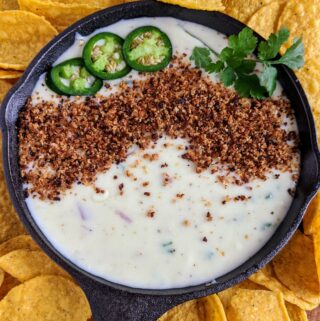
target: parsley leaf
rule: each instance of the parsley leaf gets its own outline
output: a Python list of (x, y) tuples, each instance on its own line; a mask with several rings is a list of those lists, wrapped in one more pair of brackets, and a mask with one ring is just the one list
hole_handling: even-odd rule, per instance
[(275, 58), (279, 52), (281, 46), (288, 40), (290, 33), (288, 29), (283, 27), (277, 33), (273, 34), (271, 34), (268, 40), (260, 42), (260, 43), (258, 47), (258, 55), (259, 59), (264, 60), (269, 60)]
[(193, 50), (191, 57), (190, 55), (190, 60), (193, 60), (198, 68), (203, 68), (205, 69), (212, 64), (212, 60), (210, 56), (210, 50), (207, 48), (199, 47), (195, 47)]
[(297, 69), (301, 68), (304, 64), (304, 48), (301, 37), (300, 39), (295, 39), (291, 47), (289, 47), (285, 53), (276, 63), (284, 64), (285, 65), (292, 69)]
[(269, 95), (271, 97), (276, 88), (277, 69), (271, 66), (267, 66), (261, 73), (258, 77), (259, 77), (260, 83), (267, 91)]
[(241, 57), (244, 57), (250, 54), (255, 50), (257, 44), (258, 38), (253, 35), (253, 31), (247, 27), (246, 27), (237, 35), (233, 35), (229, 37), (229, 47), (233, 50), (235, 54)]

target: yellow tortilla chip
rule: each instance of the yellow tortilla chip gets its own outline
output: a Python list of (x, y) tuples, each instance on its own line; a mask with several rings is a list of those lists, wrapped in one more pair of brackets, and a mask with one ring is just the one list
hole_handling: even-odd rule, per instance
[(8, 69), (23, 70), (26, 68), (29, 63), (43, 46), (53, 38), (57, 33), (56, 29), (47, 21), (42, 17), (36, 15), (30, 12), (15, 10), (10, 11), (4, 11), (0, 12), (0, 44), (1, 42), (0, 51), (0, 68)]
[[(320, 141), (320, 99), (319, 101), (320, 93), (320, 57), (313, 57), (315, 58), (308, 59), (302, 69), (296, 71), (296, 74), (300, 81), (306, 93), (313, 112), (317, 130), (318, 132), (318, 141)], [(320, 228), (320, 222), (318, 222), (318, 228)], [(319, 198), (316, 202), (319, 204)], [(309, 233), (307, 228), (305, 232)]]
[[(51, 1), (51, 2), (75, 5), (81, 5), (83, 4), (88, 5), (94, 7), (105, 8), (117, 5), (125, 2), (123, 1), (125, 0), (89, 0), (91, 1), (85, 0), (53, 0), (55, 1)], [(45, 1), (47, 0), (43, 0), (41, 1)]]
[[(108, 5), (99, 5), (99, 6), (91, 4), (91, 2), (82, 0), (80, 5), (73, 1), (67, 1), (70, 3), (64, 3), (64, 1), (54, 1), (54, 2), (42, 0), (18, 0), (20, 8), (34, 13), (44, 17), (59, 31), (61, 31), (72, 24), (80, 19), (93, 13), (107, 6)], [(108, 2), (112, 5), (120, 2), (117, 0), (113, 0)], [(94, 3), (100, 2), (99, 3), (103, 2), (107, 3), (107, 1), (95, 1)]]
[(305, 50), (305, 55), (306, 59), (317, 57), (319, 56), (320, 46), (320, 27), (319, 10), (320, 8), (319, 3), (313, 0), (295, 1), (297, 0), (289, 0), (286, 4), (282, 13), (280, 16), (278, 24), (278, 30), (283, 26), (287, 27), (290, 31), (290, 37), (288, 43), (283, 46), (281, 51), (282, 53), (290, 46), (292, 42), (295, 37), (302, 37)]
[[(9, 90), (14, 84), (15, 82), (15, 80), (1, 79), (0, 80), (0, 103), (1, 103), (3, 99)], [(1, 203), (0, 205), (1, 207)]]
[(19, 9), (19, 6), (17, 0), (2, 0), (2, 4), (3, 4), (2, 10), (15, 10)]
[(48, 274), (53, 275), (60, 275), (66, 277), (70, 277), (67, 273), (42, 252), (35, 250), (20, 249), (11, 252), (5, 255), (0, 258), (0, 266), (3, 270), (11, 275), (15, 278), (22, 282), (29, 280), (37, 276), (42, 275)]
[(287, 307), (288, 314), (290, 318), (290, 321), (308, 321), (308, 317), (307, 316), (306, 311), (302, 310), (301, 308), (297, 306), (287, 302), (286, 305), (286, 309)]
[(193, 321), (197, 320), (218, 321), (227, 321), (225, 313), (223, 307), (219, 298), (217, 295), (212, 295), (207, 297), (195, 300), (189, 301), (174, 308), (165, 313), (158, 321)]
[(279, 292), (275, 293), (270, 291), (261, 290), (257, 290), (239, 289), (235, 295), (231, 299), (229, 306), (227, 310), (227, 316), (228, 320), (233, 321), (290, 321), (283, 297), (283, 295)]
[(232, 297), (236, 294), (238, 289), (264, 290), (266, 290), (267, 289), (263, 286), (253, 282), (248, 279), (232, 287), (218, 293), (217, 294), (219, 297), (225, 310), (227, 310), (228, 307)]
[(1, 257), (12, 251), (20, 249), (36, 250), (40, 250), (38, 246), (29, 235), (20, 235), (18, 236), (13, 238), (1, 244), (0, 245), (0, 257)]
[(315, 258), (317, 270), (317, 274), (319, 279), (320, 279), (320, 232), (319, 230), (313, 234), (313, 241), (315, 254)]
[(1, 286), (0, 287), (0, 300), (7, 295), (7, 294), (11, 289), (20, 284), (20, 283), (17, 279), (13, 278), (10, 274), (4, 272), (4, 280)]
[(191, 9), (201, 10), (216, 11), (221, 11), (225, 9), (221, 0), (209, 0), (211, 1), (205, 0), (157, 0), (159, 1), (171, 4), (177, 5)]
[(227, 14), (238, 20), (239, 20), (244, 23), (247, 23), (250, 17), (258, 10), (263, 6), (271, 2), (273, 0), (223, 0), (223, 2), (225, 6), (225, 10), (226, 14)]
[[(0, 243), (4, 242), (14, 237), (22, 234), (26, 234), (25, 230), (22, 225), (16, 214), (7, 191), (2, 170), (2, 165), (1, 142), (1, 136), (0, 138)], [(9, 84), (7, 90), (13, 85), (7, 80), (0, 80), (0, 94), (1, 92), (1, 88), (3, 82), (8, 82)]]
[(21, 77), (22, 73), (22, 71), (10, 70), (4, 69), (0, 69), (0, 79), (16, 79)]
[(303, 309), (307, 310), (311, 310), (317, 307), (317, 304), (309, 302), (297, 296), (294, 292), (289, 289), (279, 281), (276, 277), (271, 264), (269, 264), (263, 268), (256, 273), (250, 276), (249, 279), (254, 282), (264, 286), (270, 290), (276, 292), (281, 292), (283, 295), (286, 301), (296, 305)]
[(308, 237), (304, 235), (298, 230), (293, 237), (281, 252), (273, 259), (272, 263), (276, 276), (282, 283), (299, 297), (309, 302), (316, 304), (320, 304), (320, 289), (319, 280), (317, 273), (316, 264), (314, 254), (314, 248), (312, 240)]
[(5, 272), (1, 269), (0, 270), (0, 289), (4, 281)]
[(71, 281), (59, 276), (41, 276), (32, 279), (12, 289), (0, 303), (0, 321), (59, 321), (87, 321), (91, 314), (88, 302), (81, 288)]
[(285, 3), (282, 1), (274, 1), (262, 7), (254, 13), (248, 21), (248, 26), (250, 27), (262, 36), (267, 39), (271, 33), (275, 33), (277, 30), (277, 28), (279, 17), (283, 9)]

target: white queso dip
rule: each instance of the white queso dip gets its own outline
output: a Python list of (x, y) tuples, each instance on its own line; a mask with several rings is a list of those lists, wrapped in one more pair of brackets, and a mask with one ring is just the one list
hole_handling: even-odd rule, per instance
[[(186, 135), (173, 135), (167, 127), (168, 132), (164, 132), (145, 146), (134, 143), (128, 150), (126, 157), (112, 164), (105, 170), (97, 172), (92, 184), (81, 184), (75, 181), (55, 199), (41, 197), (35, 193), (29, 193), (26, 202), (36, 223), (53, 246), (69, 260), (84, 270), (110, 281), (136, 288), (155, 289), (177, 288), (211, 282), (242, 264), (260, 250), (272, 236), (285, 217), (291, 204), (299, 169), (299, 152), (293, 153), (287, 170), (272, 168), (265, 172), (265, 178), (255, 177), (240, 182), (228, 178), (228, 169), (223, 165), (219, 166), (220, 158), (215, 158), (208, 167), (197, 170), (190, 153), (189, 157), (184, 156), (190, 145), (197, 151), (197, 143), (192, 143)], [(124, 20), (102, 29), (96, 30), (94, 34), (106, 31), (114, 33), (124, 38), (133, 30), (140, 26), (151, 25), (160, 28), (170, 38), (174, 55), (182, 54), (187, 61), (194, 47), (203, 45), (190, 32), (219, 52), (227, 45), (226, 36), (200, 25), (170, 18), (140, 18), (129, 20)], [(132, 71), (121, 79), (103, 81), (104, 85), (98, 93), (100, 102), (123, 90), (134, 90), (133, 80), (142, 81), (150, 75)], [(31, 96), (30, 112), (39, 104), (46, 102), (54, 109), (65, 103), (46, 86), (42, 75)], [(93, 34), (86, 37), (77, 34), (75, 42), (58, 60), (56, 64), (70, 58), (81, 56), (84, 44)], [(297, 126), (294, 116), (290, 115), (281, 118), (279, 128), (286, 133), (297, 133)], [(66, 131), (69, 136), (68, 123), (72, 127), (73, 118), (62, 114), (58, 122), (65, 121), (61, 127), (61, 132)], [(73, 104), (86, 104), (86, 98), (71, 97), (66, 99), (70, 105), (64, 110), (72, 109)], [(277, 83), (277, 90), (272, 99), (284, 99), (281, 86)], [(54, 162), (44, 164), (48, 175), (53, 175)], [(212, 73), (206, 81), (216, 86), (219, 79)], [(87, 133), (98, 140), (97, 127), (93, 126)], [(30, 160), (28, 169), (24, 168), (25, 175), (31, 172), (35, 162)], [(73, 150), (77, 144), (70, 140), (67, 149)], [(48, 144), (53, 151), (56, 147), (53, 137)], [(98, 102), (99, 113), (97, 119), (105, 114)], [(87, 161), (96, 156), (87, 152)], [(26, 179), (26, 188), (32, 186), (32, 182)], [(195, 69), (190, 60), (190, 69)], [(84, 150), (75, 151), (81, 155)], [(199, 140), (194, 134), (194, 142)], [(179, 106), (183, 105), (185, 101), (180, 101)], [(128, 86), (123, 89), (123, 82)], [(179, 90), (175, 86), (172, 91)], [(78, 166), (83, 166), (79, 160)]]

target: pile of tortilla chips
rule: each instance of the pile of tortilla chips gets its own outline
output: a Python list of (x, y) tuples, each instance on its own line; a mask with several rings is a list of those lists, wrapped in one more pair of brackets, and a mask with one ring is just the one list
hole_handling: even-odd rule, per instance
[[(242, 283), (215, 295), (185, 303), (169, 311), (158, 320), (163, 321), (307, 321), (306, 311), (314, 309), (320, 305), (320, 194), (318, 194), (309, 207), (303, 222), (303, 233), (298, 231), (285, 248), (271, 263)], [(16, 215), (10, 201), (4, 182), (4, 178), (0, 167), (0, 321), (87, 321), (91, 316), (90, 308), (83, 292), (67, 273), (49, 259), (27, 234)], [(133, 0), (0, 0), (0, 103), (3, 97), (20, 76), (37, 52), (60, 31), (64, 29), (74, 22), (100, 9)], [(317, 127), (320, 134), (320, 13), (320, 0), (161, 0), (165, 2), (193, 9), (221, 11), (247, 24), (265, 38), (283, 26), (289, 27), (292, 36), (284, 47), (288, 46), (294, 37), (302, 37), (306, 51), (306, 64), (297, 75), (307, 94), (314, 113)]]

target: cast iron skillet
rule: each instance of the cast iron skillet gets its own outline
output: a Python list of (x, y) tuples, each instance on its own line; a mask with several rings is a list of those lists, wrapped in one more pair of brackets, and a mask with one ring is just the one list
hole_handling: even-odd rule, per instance
[(14, 205), (22, 221), (32, 236), (50, 257), (72, 274), (82, 287), (87, 295), (93, 311), (94, 321), (118, 321), (122, 320), (133, 321), (150, 321), (154, 320), (171, 307), (187, 300), (204, 296), (220, 291), (243, 280), (270, 261), (285, 244), (300, 224), (307, 205), (318, 189), (319, 185), (320, 161), (316, 138), (315, 128), (309, 105), (305, 94), (293, 73), (284, 67), (279, 67), (279, 77), (284, 89), (291, 101), (296, 112), (301, 142), (301, 175), (293, 201), (286, 217), (273, 236), (263, 248), (251, 258), (236, 269), (218, 278), (214, 284), (204, 284), (190, 287), (165, 290), (147, 290), (127, 287), (107, 281), (84, 271), (76, 266), (60, 254), (49, 242), (35, 223), (25, 203), (18, 165), (18, 152), (16, 124), (19, 111), (24, 105), (34, 86), (39, 76), (46, 71), (51, 65), (74, 41), (75, 31), (87, 36), (96, 29), (112, 24), (122, 19), (141, 17), (167, 16), (198, 23), (210, 27), (228, 35), (237, 33), (245, 26), (239, 22), (221, 13), (215, 12), (201, 12), (149, 1), (144, 1), (117, 6), (94, 14), (78, 22), (69, 28), (48, 44), (31, 63), (21, 79), (8, 94), (4, 100), (1, 110), (1, 126), (3, 133), (3, 152), (4, 170), (9, 191)]

